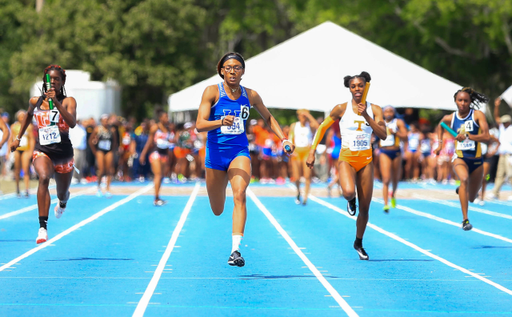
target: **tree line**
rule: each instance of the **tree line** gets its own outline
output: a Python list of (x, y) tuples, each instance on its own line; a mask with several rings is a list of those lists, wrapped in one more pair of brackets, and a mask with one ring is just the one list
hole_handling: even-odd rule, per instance
[[(41, 77), (43, 68), (55, 62), (67, 69), (81, 69), (91, 73), (92, 80), (116, 79), (122, 86), (122, 116), (151, 117), (156, 106), (166, 108), (167, 96), (214, 74), (218, 58), (227, 51), (236, 51), (249, 58), (325, 21), (331, 21), (441, 76), (465, 86), (470, 86), (494, 98), (512, 84), (512, 1), (503, 0), (270, 0), (5, 0), (0, 1), (0, 106), (12, 113), (21, 108), (26, 108), (31, 85)], [(36, 11), (36, 2), (43, 6)]]

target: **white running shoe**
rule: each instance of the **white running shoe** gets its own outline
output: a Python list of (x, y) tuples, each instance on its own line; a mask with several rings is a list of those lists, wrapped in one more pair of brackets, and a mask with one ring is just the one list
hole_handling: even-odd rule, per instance
[(105, 197), (108, 198), (112, 198), (112, 194), (108, 191), (105, 192)]
[(102, 197), (103, 195), (103, 194), (100, 188), (98, 188), (96, 195), (98, 197)]
[(474, 204), (478, 204), (482, 201), (478, 198), (475, 198), (473, 202)]
[(489, 200), (497, 200), (498, 198), (494, 193), (490, 192), (489, 191), (486, 195), (486, 198)]
[(38, 232), (38, 236), (36, 240), (37, 245), (38, 244), (46, 242), (48, 239), (47, 231), (46, 229), (41, 227)]

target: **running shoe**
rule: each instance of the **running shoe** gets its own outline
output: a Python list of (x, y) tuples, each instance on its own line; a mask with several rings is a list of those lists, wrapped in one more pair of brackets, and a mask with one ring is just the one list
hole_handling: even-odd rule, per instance
[(16, 198), (21, 198), (22, 197), (20, 192), (17, 192), (16, 196), (18, 197)]
[(29, 193), (28, 189), (25, 193), (24, 197), (27, 198), (29, 198)]
[(383, 211), (387, 213), (389, 213), (390, 207), (389, 205), (385, 205), (383, 208)]
[(459, 193), (459, 187), (461, 186), (458, 186), (455, 191), (456, 191), (457, 196)]
[(228, 264), (232, 266), (235, 266), (242, 267), (245, 265), (245, 261), (240, 252), (238, 251), (233, 251), (228, 260)]
[(462, 223), (462, 228), (464, 231), (468, 231), (472, 229), (473, 228), (469, 221), (469, 219), (465, 219)]
[(396, 208), (396, 199), (395, 197), (391, 197), (390, 203), (391, 201), (391, 206), (392, 208)]
[(64, 202), (63, 202), (59, 200), (59, 202), (55, 207), (54, 212), (55, 216), (57, 219), (61, 217), (66, 208), (68, 199), (69, 199), (70, 193), (68, 190), (66, 201)]
[(36, 243), (39, 244), (47, 241), (48, 239), (47, 231), (46, 229), (41, 227), (38, 232), (38, 236), (36, 240)]
[(369, 256), (368, 255), (362, 246), (359, 246), (354, 243), (354, 248), (357, 252), (359, 256), (360, 260), (369, 260)]
[(112, 194), (108, 191), (105, 192), (105, 197), (108, 198), (112, 198)]
[(161, 199), (157, 199), (155, 200), (154, 201), (154, 206), (160, 206), (158, 207), (165, 205), (166, 203), (167, 202)]
[(102, 197), (103, 195), (103, 194), (100, 188), (98, 188), (96, 195), (98, 197)]
[(347, 202), (347, 211), (349, 215), (354, 216), (356, 214), (356, 210), (357, 206), (356, 205), (356, 197), (353, 198), (353, 199)]
[(301, 203), (300, 194), (299, 192), (297, 196), (296, 195), (295, 203), (298, 205), (302, 204)]
[(328, 184), (327, 189), (327, 197), (329, 198), (333, 197), (331, 195), (331, 188)]

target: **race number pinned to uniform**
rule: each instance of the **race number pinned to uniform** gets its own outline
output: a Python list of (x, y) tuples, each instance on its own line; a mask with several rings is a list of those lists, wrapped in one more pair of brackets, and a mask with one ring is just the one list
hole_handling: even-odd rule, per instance
[(351, 151), (359, 151), (366, 150), (370, 149), (371, 143), (370, 144), (371, 138), (371, 134), (365, 133), (356, 133), (351, 140), (349, 147)]
[[(240, 110), (235, 110), (233, 124), (230, 126), (221, 126), (221, 133), (226, 134), (236, 135), (241, 134), (245, 132), (245, 122), (249, 117), (250, 111), (248, 106), (242, 105)], [(231, 110), (224, 111), (225, 115), (220, 118), (223, 120), (227, 115), (231, 115)]]
[(465, 151), (468, 150), (475, 150), (475, 141), (467, 139), (461, 142), (458, 141), (457, 144), (457, 150)]
[(50, 115), (50, 120), (51, 124), (55, 124), (56, 125), (59, 121), (60, 118), (59, 111), (55, 109), (54, 110), (50, 110), (49, 117)]
[(47, 145), (51, 144), (60, 143), (61, 141), (61, 137), (59, 129), (57, 125), (55, 125), (51, 126), (43, 127), (38, 130), (39, 132), (39, 143), (42, 145)]
[(474, 124), (473, 126), (473, 121), (465, 121), (464, 124), (464, 128), (465, 132), (472, 132), (473, 130)]
[(99, 140), (98, 143), (98, 149), (105, 151), (110, 151), (111, 149), (111, 140)]

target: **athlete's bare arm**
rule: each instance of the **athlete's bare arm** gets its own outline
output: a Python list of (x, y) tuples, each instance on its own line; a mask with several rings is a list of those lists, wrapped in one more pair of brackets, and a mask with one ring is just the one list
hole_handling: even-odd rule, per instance
[(486, 118), (484, 113), (478, 110), (474, 110), (474, 117), (476, 122), (479, 126), (481, 130), (481, 133), (474, 135), (469, 134), (468, 139), (478, 142), (488, 143), (490, 140), (489, 128), (487, 122)]
[(366, 112), (367, 111), (361, 112), (363, 116), (370, 125), (373, 130), (374, 134), (382, 140), (385, 140), (387, 137), (386, 125), (383, 119), (383, 115), (381, 107), (377, 105), (371, 104), (372, 109), (374, 117), (375, 118), (371, 118)]
[(219, 94), (218, 90), (217, 85), (212, 85), (207, 87), (203, 93), (200, 105), (199, 104), (198, 115), (196, 121), (196, 129), (200, 132), (205, 132), (213, 130), (218, 128), (223, 125), (227, 126), (231, 126), (234, 121), (234, 116), (232, 115), (225, 116), (222, 120), (209, 121), (209, 119), (211, 108), (219, 98)]
[(152, 124), (150, 128), (148, 138), (144, 147), (139, 158), (139, 161), (143, 166), (145, 163), (146, 156), (149, 150), (152, 146), (153, 144), (154, 136), (158, 129), (158, 124)]
[(283, 149), (287, 143), (290, 147), (290, 151), (285, 151), (289, 154), (293, 153), (295, 146), (290, 141), (286, 140), (286, 137), (282, 131), (280, 126), (276, 119), (272, 115), (268, 109), (263, 103), (262, 99), (256, 91), (251, 89), (246, 89), (248, 93), (249, 100), (251, 104), (258, 112), (261, 116), (266, 122), (266, 123), (279, 138), (282, 142), (284, 139), (283, 145)]
[(435, 149), (435, 154), (438, 155), (442, 149), (443, 145), (443, 140), (444, 130), (441, 126), (442, 121), (443, 122), (448, 125), (450, 125), (452, 120), (453, 114), (448, 114), (450, 115), (445, 115), (442, 119), (439, 124), (437, 133), (438, 139), (438, 146), (436, 150)]

